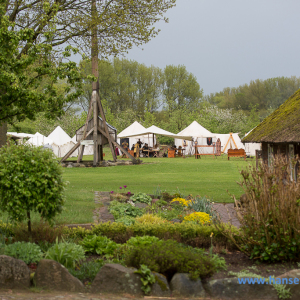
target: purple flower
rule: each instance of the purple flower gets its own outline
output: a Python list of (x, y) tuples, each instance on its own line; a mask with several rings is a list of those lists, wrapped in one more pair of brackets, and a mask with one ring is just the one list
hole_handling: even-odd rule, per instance
[(122, 189), (122, 187), (119, 188)]
[(130, 192), (127, 193), (128, 195), (132, 193)]
[(127, 185), (124, 185), (125, 190), (127, 187)]
[(111, 194), (115, 192), (113, 191), (110, 192)]

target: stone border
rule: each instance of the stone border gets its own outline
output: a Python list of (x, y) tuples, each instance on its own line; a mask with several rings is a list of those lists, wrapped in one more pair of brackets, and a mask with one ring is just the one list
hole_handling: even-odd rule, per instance
[[(65, 267), (52, 260), (44, 259), (39, 262), (33, 278), (33, 282), (37, 288), (59, 291), (74, 292), (107, 293), (122, 294), (127, 294), (135, 296), (142, 296), (141, 283), (141, 279), (140, 275), (135, 273), (136, 268), (128, 268), (118, 264), (107, 264), (103, 266), (96, 276), (88, 292), (81, 281), (71, 275)], [(279, 299), (276, 290), (272, 285), (266, 284), (239, 284), (238, 278), (229, 278), (214, 280), (203, 280), (199, 279), (192, 281), (187, 273), (176, 273), (169, 283), (163, 274), (153, 273), (156, 279), (149, 296), (156, 297), (197, 297), (210, 297), (214, 299), (241, 299), (245, 300), (264, 299)], [(0, 277), (0, 288), (8, 289), (27, 289), (31, 287), (29, 269), (24, 262), (1, 254), (0, 259), (1, 264)], [(300, 285), (292, 284), (288, 286), (292, 295), (290, 299), (295, 300), (300, 298)], [(293, 270), (276, 278), (300, 278), (300, 270)]]
[[(113, 166), (128, 165), (141, 164), (143, 163), (142, 160), (138, 160), (138, 162), (136, 163), (134, 163), (130, 160), (118, 160), (117, 158), (116, 162), (110, 160), (104, 161), (97, 163), (97, 167), (106, 167)], [(67, 161), (61, 164), (62, 167), (70, 168), (77, 167), (93, 167), (93, 162), (91, 161), (83, 161), (79, 163), (78, 163), (74, 161)]]

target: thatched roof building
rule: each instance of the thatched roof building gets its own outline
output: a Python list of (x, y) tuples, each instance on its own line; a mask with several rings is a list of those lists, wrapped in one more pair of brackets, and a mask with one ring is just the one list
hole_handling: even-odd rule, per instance
[(247, 143), (254, 142), (259, 143), (263, 142), (274, 143), (290, 143), (300, 142), (300, 89), (299, 89), (277, 109), (270, 115), (265, 119), (241, 141)]
[[(242, 142), (247, 143), (262, 143), (262, 154), (263, 161), (270, 164), (272, 160), (273, 155), (280, 154), (284, 154), (289, 158), (293, 158), (297, 155), (300, 156), (300, 88), (276, 110), (266, 118), (243, 139)], [(291, 178), (296, 178), (299, 173), (299, 164), (297, 164), (291, 173)]]

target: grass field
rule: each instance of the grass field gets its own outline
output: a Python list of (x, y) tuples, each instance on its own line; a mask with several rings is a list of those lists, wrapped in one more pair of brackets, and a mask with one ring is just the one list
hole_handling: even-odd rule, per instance
[[(65, 209), (62, 214), (55, 219), (56, 223), (74, 224), (94, 222), (92, 218), (95, 207), (94, 196), (94, 191), (120, 191), (119, 187), (127, 186), (126, 192), (129, 191), (133, 193), (142, 192), (153, 194), (158, 187), (162, 191), (166, 191), (170, 193), (174, 193), (178, 190), (185, 195), (197, 195), (206, 196), (216, 202), (233, 202), (228, 192), (238, 197), (244, 192), (236, 182), (241, 180), (239, 170), (244, 169), (247, 165), (255, 163), (254, 159), (231, 158), (229, 162), (226, 155), (214, 159), (212, 156), (202, 156), (202, 158), (197, 160), (193, 157), (181, 158), (141, 158), (144, 163), (140, 165), (131, 165), (110, 167), (86, 168), (64, 168), (64, 172), (63, 177), (68, 183), (65, 193), (66, 198)], [(111, 152), (109, 154), (109, 148), (104, 148), (105, 160), (112, 160)], [(7, 221), (7, 214), (0, 216), (3, 221)], [(84, 160), (92, 160), (92, 156), (84, 156)], [(38, 216), (33, 214), (33, 220), (39, 220)]]
[[(94, 191), (120, 191), (119, 187), (127, 185), (126, 193), (128, 191), (133, 193), (142, 192), (153, 194), (158, 187), (163, 191), (174, 193), (179, 189), (183, 194), (201, 195), (205, 195), (216, 202), (233, 202), (226, 190), (238, 197), (243, 193), (242, 189), (236, 182), (240, 180), (239, 170), (250, 164), (254, 163), (254, 159), (247, 159), (246, 162), (240, 158), (231, 158), (229, 162), (226, 155), (214, 159), (212, 156), (202, 156), (202, 158), (197, 160), (193, 157), (181, 158), (141, 158), (145, 164), (137, 165), (131, 165), (101, 168), (65, 168), (64, 175), (65, 180), (69, 182), (66, 192), (66, 210), (58, 220), (62, 222), (75, 223), (81, 223), (92, 222), (92, 212), (95, 207), (93, 200), (94, 196)], [(106, 160), (112, 159), (109, 149), (105, 148)], [(92, 160), (92, 156), (86, 156), (84, 160)]]

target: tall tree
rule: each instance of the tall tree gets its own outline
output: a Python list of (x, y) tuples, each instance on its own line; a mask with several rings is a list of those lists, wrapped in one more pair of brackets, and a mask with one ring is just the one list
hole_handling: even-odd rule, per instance
[[(0, 120), (11, 122), (13, 117), (18, 115), (18, 111), (23, 109), (22, 117), (33, 118), (34, 112), (39, 111), (38, 101), (32, 101), (32, 96), (36, 96), (35, 92), (39, 85), (35, 83), (42, 78), (46, 81), (45, 86), (42, 90), (46, 97), (54, 92), (53, 85), (49, 84), (47, 80), (54, 81), (58, 78), (63, 78), (67, 76), (70, 81), (74, 83), (78, 78), (74, 64), (61, 65), (65, 55), (70, 55), (61, 48), (66, 43), (77, 47), (86, 53), (90, 53), (91, 31), (96, 25), (99, 38), (99, 50), (102, 56), (114, 55), (126, 51), (134, 45), (140, 45), (147, 42), (158, 34), (159, 30), (152, 26), (161, 19), (168, 20), (162, 17), (167, 10), (175, 5), (175, 0), (158, 1), (154, 0), (98, 0), (97, 5), (97, 15), (91, 21), (91, 2), (83, 0), (48, 0), (1, 0), (1, 29), (0, 38), (1, 44), (9, 37), (13, 42), (7, 46), (6, 52), (0, 51), (0, 58), (4, 63), (4, 69), (9, 70), (14, 66), (14, 72), (7, 76), (11, 83), (1, 87), (0, 98)], [(19, 81), (24, 84), (22, 73), (27, 75), (25, 82), (30, 82), (33, 86), (30, 93), (21, 95), (16, 89), (10, 88), (11, 92), (7, 92), (6, 88), (20, 86)], [(56, 113), (61, 112), (62, 102), (52, 100), (49, 96), (49, 102), (44, 106)], [(12, 55), (8, 60), (10, 50)], [(32, 79), (29, 74), (34, 74)], [(40, 98), (41, 104), (44, 99)], [(2, 78), (2, 83), (6, 80)], [(22, 97), (23, 101), (18, 101)]]
[(197, 108), (201, 101), (202, 95), (203, 92), (198, 83), (195, 76), (187, 71), (185, 66), (181, 65), (177, 66), (169, 65), (164, 70), (164, 79), (163, 92), (164, 102), (170, 114), (178, 109), (185, 109), (188, 111), (192, 111)]

